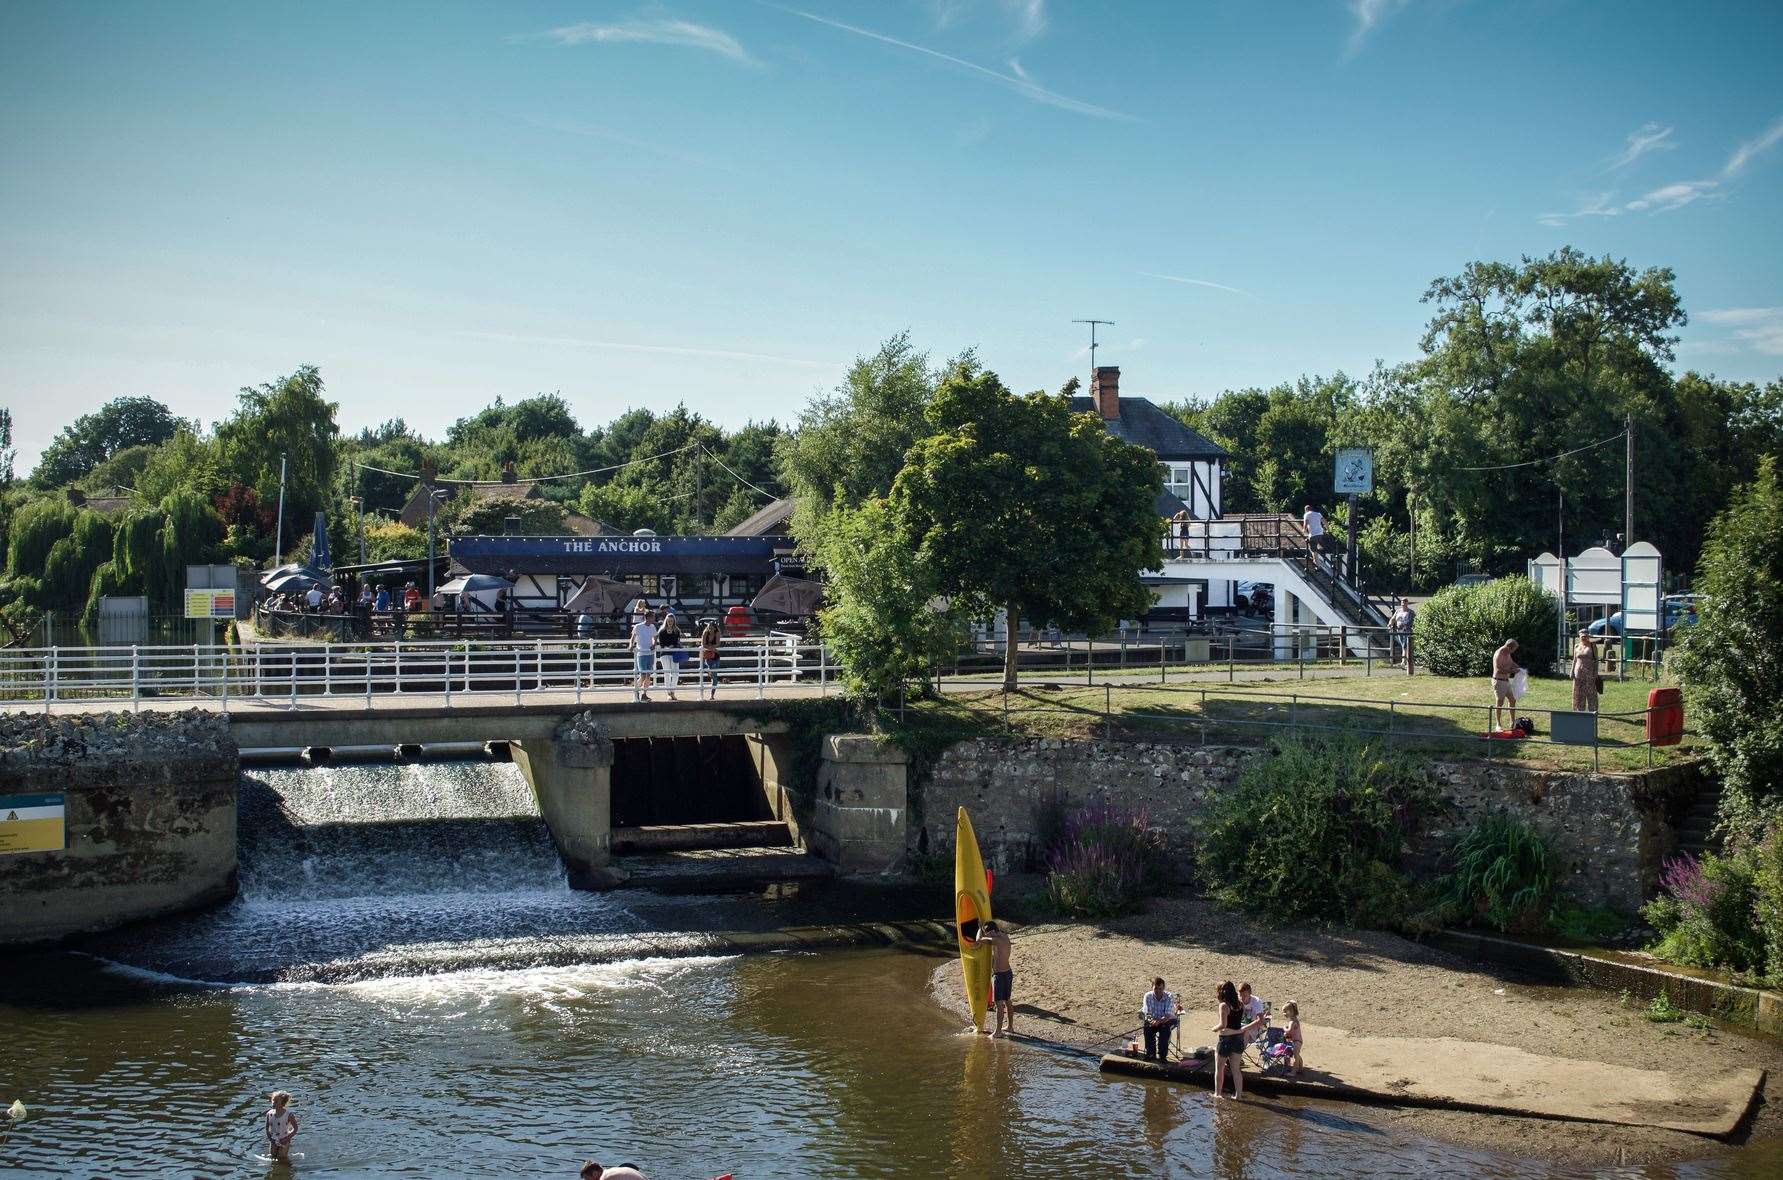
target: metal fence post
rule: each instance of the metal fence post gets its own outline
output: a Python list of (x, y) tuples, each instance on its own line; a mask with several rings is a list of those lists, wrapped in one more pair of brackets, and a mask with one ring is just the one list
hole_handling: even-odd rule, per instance
[[(818, 646), (818, 656), (820, 679), (820, 696), (827, 697), (827, 647), (821, 641)], [(940, 680), (940, 671), (937, 665), (937, 679)]]
[(521, 661), (520, 650), (517, 645), (513, 650), (514, 663), (513, 670), (515, 699), (517, 706), (522, 702), (521, 685)]
[(1093, 665), (1094, 661), (1094, 638), (1086, 636), (1086, 683), (1093, 687), (1094, 679)]
[(1105, 740), (1111, 740), (1112, 734), (1112, 685), (1105, 685), (1105, 705), (1104, 710), (1105, 732)]
[(394, 650), (393, 683), (393, 690), (398, 696), (403, 692), (402, 675), (402, 649), (400, 637), (395, 641)]
[(289, 680), (290, 687), (289, 692), (288, 708), (294, 710), (296, 705), (298, 670), (296, 650), (294, 646), (290, 651)]
[(56, 698), (59, 669), (59, 649), (51, 646), (48, 664), (48, 681), (45, 687), (44, 702), (44, 713), (50, 712), (51, 702)]
[(444, 649), (444, 679), (443, 683), (445, 708), (450, 710), (452, 706), (453, 679), (451, 666), (452, 662), (453, 649), (450, 645)]
[(1228, 677), (1229, 683), (1235, 683), (1235, 635), (1228, 635), (1227, 645), (1228, 649)]
[(767, 665), (767, 653), (766, 638), (762, 637), (757, 645), (757, 674), (758, 699), (765, 698), (765, 685)]
[(133, 711), (139, 711), (141, 702), (140, 669), (140, 650), (138, 646), (133, 645), (131, 649), (131, 695), (133, 707)]
[(1303, 679), (1305, 675), (1304, 658), (1304, 635), (1296, 634), (1294, 644), (1298, 678)]
[(1341, 668), (1347, 663), (1347, 625), (1339, 625), (1338, 662)]
[(1159, 662), (1160, 684), (1167, 684), (1167, 637), (1159, 636)]
[(324, 696), (329, 698), (332, 694), (332, 644), (324, 643)]

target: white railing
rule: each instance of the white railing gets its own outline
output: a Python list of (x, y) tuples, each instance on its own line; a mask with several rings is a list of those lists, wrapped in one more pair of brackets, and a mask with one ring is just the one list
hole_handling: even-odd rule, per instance
[[(530, 695), (635, 694), (638, 675), (635, 658), (623, 639), (543, 639), (537, 640), (358, 643), (258, 644), (242, 647), (202, 646), (0, 648), (0, 707), (49, 709), (60, 702), (105, 701), (139, 706), (144, 700), (171, 700), (226, 710), (235, 704), (296, 706), (312, 699), (363, 699), (368, 706), (391, 696), (428, 697), (450, 708), (455, 701), (503, 695), (523, 704)], [(826, 647), (787, 633), (722, 639), (716, 668), (701, 664), (697, 647), (682, 647), (676, 691), (691, 699), (703, 691), (723, 690), (732, 699), (741, 691), (762, 697), (770, 686), (805, 685), (826, 693), (837, 683), (836, 667)], [(669, 688), (670, 672), (660, 653), (648, 690), (659, 695)]]

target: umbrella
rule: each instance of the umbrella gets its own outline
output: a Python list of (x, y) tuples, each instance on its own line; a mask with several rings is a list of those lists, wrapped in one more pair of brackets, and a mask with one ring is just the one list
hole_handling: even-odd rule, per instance
[(777, 574), (766, 583), (750, 605), (756, 610), (775, 612), (783, 615), (799, 617), (811, 615), (823, 600), (826, 589), (821, 583)]
[(513, 591), (513, 582), (492, 575), (482, 574), (471, 574), (463, 577), (456, 578), (438, 587), (438, 592), (445, 594), (481, 593), (499, 591)]
[(320, 587), (328, 585), (328, 579), (316, 571), (300, 568), (289, 570), (274, 570), (261, 578), (261, 587), (269, 593), (284, 593), (294, 591), (306, 591), (312, 587)]
[(564, 610), (569, 613), (611, 614), (623, 610), (634, 600), (645, 595), (647, 591), (638, 586), (597, 575), (589, 578), (564, 605)]
[(313, 531), (312, 550), (309, 564), (319, 571), (331, 569), (332, 563), (325, 517), (323, 512), (318, 511), (315, 516), (315, 523)]

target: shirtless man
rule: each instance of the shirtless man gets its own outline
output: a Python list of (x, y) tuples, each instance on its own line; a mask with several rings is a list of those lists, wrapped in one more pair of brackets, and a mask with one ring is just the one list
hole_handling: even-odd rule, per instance
[(1011, 966), (1011, 942), (1008, 936), (993, 920), (982, 924), (976, 942), (991, 944), (993, 965), (992, 991), (996, 1020), (996, 1028), (992, 1036), (1013, 1035), (1013, 1013), (1011, 1001), (1013, 974)]
[(1506, 719), (1514, 722), (1516, 699), (1512, 693), (1512, 680), (1520, 669), (1513, 655), (1519, 649), (1517, 640), (1509, 639), (1494, 652), (1492, 667), (1492, 685), (1495, 696), (1493, 715), (1495, 724), (1500, 728), (1507, 728)]

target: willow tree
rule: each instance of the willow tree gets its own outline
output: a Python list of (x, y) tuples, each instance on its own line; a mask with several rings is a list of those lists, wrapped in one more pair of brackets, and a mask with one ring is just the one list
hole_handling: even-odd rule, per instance
[(955, 606), (981, 618), (1007, 611), (1006, 688), (1016, 686), (1019, 619), (1097, 633), (1149, 609), (1153, 597), (1140, 581), (1140, 572), (1160, 565), (1164, 523), (1154, 508), (1163, 479), (1152, 451), (1117, 440), (1093, 414), (1073, 414), (1065, 397), (1047, 394), (1013, 395), (996, 375), (967, 363), (954, 366), (925, 412), (934, 433), (912, 445), (889, 498), (888, 525), (914, 553), (917, 565)]

